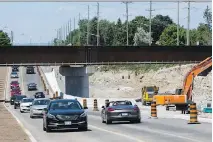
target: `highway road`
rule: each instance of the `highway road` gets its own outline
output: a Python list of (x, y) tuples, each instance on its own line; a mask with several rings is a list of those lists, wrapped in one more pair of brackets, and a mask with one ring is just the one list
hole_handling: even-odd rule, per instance
[[(42, 119), (40, 118), (31, 119), (29, 116), (29, 113), (25, 113), (21, 114), (18, 109), (15, 111), (11, 105), (9, 108), (12, 112), (23, 124), (25, 128), (29, 130), (35, 139), (39, 142), (61, 142), (59, 141), (68, 142), (83, 142), (81, 141), (90, 142), (119, 142), (117, 141), (126, 142), (211, 142), (212, 138), (212, 123), (204, 123), (197, 125), (189, 125), (186, 120), (174, 119), (149, 119), (149, 116), (142, 116), (142, 123), (138, 124), (122, 123), (117, 123), (108, 125), (101, 123), (100, 112), (95, 112), (88, 110), (88, 114), (89, 130), (85, 132), (75, 130), (69, 131), (57, 131), (49, 133), (44, 132), (42, 128)], [(32, 75), (26, 75), (24, 68), (21, 68), (20, 75), (20, 82), (24, 88), (23, 93), (29, 96), (33, 96), (34, 91), (27, 91), (26, 83), (34, 82), (38, 84), (38, 91), (42, 91), (43, 89), (40, 78), (37, 73)], [(8, 88), (8, 96), (9, 94), (9, 86)]]

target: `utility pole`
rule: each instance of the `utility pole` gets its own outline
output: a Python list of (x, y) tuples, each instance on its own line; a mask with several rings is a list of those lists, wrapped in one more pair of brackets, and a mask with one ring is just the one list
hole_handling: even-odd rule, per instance
[(74, 21), (74, 31), (75, 29), (75, 16), (74, 19), (73, 23)]
[(177, 11), (177, 46), (179, 46), (179, 2), (178, 0)]
[(152, 3), (150, 0), (150, 9), (148, 10), (149, 12), (149, 46), (151, 46), (152, 42), (152, 33), (151, 35), (152, 32), (151, 27), (152, 29), (151, 23), (152, 25), (152, 11), (154, 11), (152, 8)]
[(12, 30), (11, 33), (11, 43), (13, 46), (14, 35)]
[(97, 2), (97, 46), (99, 46), (100, 42), (99, 28), (99, 2)]
[(90, 10), (89, 5), (88, 6), (88, 16), (87, 29), (87, 47), (89, 44), (89, 27), (90, 21), (89, 23), (89, 18), (90, 12), (89, 14)]
[(187, 46), (191, 45), (190, 44), (190, 2), (188, 2), (188, 17), (187, 30)]
[(78, 21), (79, 25), (79, 46), (81, 46), (81, 35), (80, 22), (80, 12), (79, 15), (79, 23)]
[(72, 22), (70, 18), (69, 27), (69, 41), (72, 46)]
[(64, 27), (64, 45), (66, 45), (65, 40), (66, 42), (66, 25), (62, 26)]
[(125, 14), (126, 18), (126, 35), (127, 41), (126, 45), (128, 46), (129, 44), (129, 40), (128, 37), (129, 39), (128, 33), (128, 29), (129, 31), (128, 26), (128, 21), (129, 23), (128, 19), (130, 15), (129, 14), (128, 8), (128, 4), (132, 2), (123, 2), (126, 6), (126, 16)]

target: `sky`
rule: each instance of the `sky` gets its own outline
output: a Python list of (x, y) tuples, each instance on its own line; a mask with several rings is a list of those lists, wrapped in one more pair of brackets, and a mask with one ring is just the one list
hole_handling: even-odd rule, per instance
[[(57, 35), (57, 29), (67, 24), (70, 19), (72, 20), (72, 28), (73, 26), (75, 17), (75, 27), (78, 28), (77, 22), (79, 18), (79, 12), (82, 18), (87, 18), (88, 12), (88, 4), (90, 7), (90, 18), (91, 18), (97, 15), (97, 2), (1, 2), (0, 7), (0, 29), (2, 29), (9, 34), (12, 30), (14, 33), (14, 44), (16, 45), (23, 44), (27, 45), (31, 44), (42, 45), (46, 44), (52, 41)], [(125, 14), (126, 9), (124, 4), (120, 2), (99, 2), (100, 16), (101, 19), (106, 19), (112, 21), (116, 21), (119, 17), (123, 22), (126, 19)], [(153, 11), (152, 13), (152, 17), (158, 14), (167, 15), (171, 17), (176, 24), (177, 22), (177, 3), (171, 2), (153, 2), (152, 7)], [(211, 10), (213, 4), (210, 2), (200, 3), (202, 2), (193, 3), (191, 2), (190, 28), (196, 28), (200, 22), (204, 22), (203, 13), (207, 6), (207, 4)], [(147, 2), (135, 2), (129, 4), (129, 20), (131, 20), (136, 16), (142, 15), (149, 18), (149, 11), (148, 11), (150, 4)], [(180, 18), (180, 25), (187, 27), (187, 10), (188, 3), (182, 2), (180, 4), (179, 16)]]

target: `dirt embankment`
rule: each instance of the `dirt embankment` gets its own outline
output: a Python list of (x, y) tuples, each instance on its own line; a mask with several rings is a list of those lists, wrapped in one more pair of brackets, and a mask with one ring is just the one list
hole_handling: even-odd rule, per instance
[[(176, 88), (182, 88), (184, 78), (186, 74), (195, 64), (191, 64), (189, 65), (184, 65), (169, 67), (164, 67), (156, 70), (150, 70), (147, 72), (142, 73), (131, 70), (126, 70), (100, 71), (100, 69), (90, 77), (90, 97), (107, 97), (116, 98), (120, 97), (135, 98), (141, 98), (141, 89), (143, 86), (154, 85), (158, 86), (161, 93), (169, 91), (170, 92), (174, 92)], [(193, 94), (195, 102), (199, 105), (206, 103), (206, 101), (210, 100), (212, 92), (212, 83), (211, 85), (212, 71), (205, 77), (199, 77), (201, 76), (195, 77)]]

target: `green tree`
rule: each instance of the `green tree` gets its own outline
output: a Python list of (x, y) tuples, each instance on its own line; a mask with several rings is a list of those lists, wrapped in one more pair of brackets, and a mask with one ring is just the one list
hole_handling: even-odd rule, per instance
[(200, 24), (197, 29), (198, 34), (197, 35), (197, 40), (198, 40), (200, 45), (211, 45), (211, 33), (209, 32), (209, 28), (207, 24), (200, 23)]
[[(159, 40), (159, 44), (165, 46), (173, 46), (177, 45), (177, 25), (175, 24), (171, 24), (173, 25), (170, 25), (166, 28), (164, 30), (161, 35)], [(180, 27), (179, 30), (179, 45), (185, 45), (186, 41), (186, 30), (182, 27)]]
[(157, 15), (152, 19), (152, 33), (153, 43), (156, 43), (159, 39), (161, 35), (165, 28), (172, 24), (173, 24), (173, 21), (172, 20), (169, 16)]
[(136, 34), (135, 32), (134, 41), (134, 46), (148, 45), (149, 43), (149, 33), (146, 33), (144, 29), (142, 28), (138, 28)]
[(1, 30), (0, 31), (0, 46), (11, 46), (11, 41), (7, 33)]

